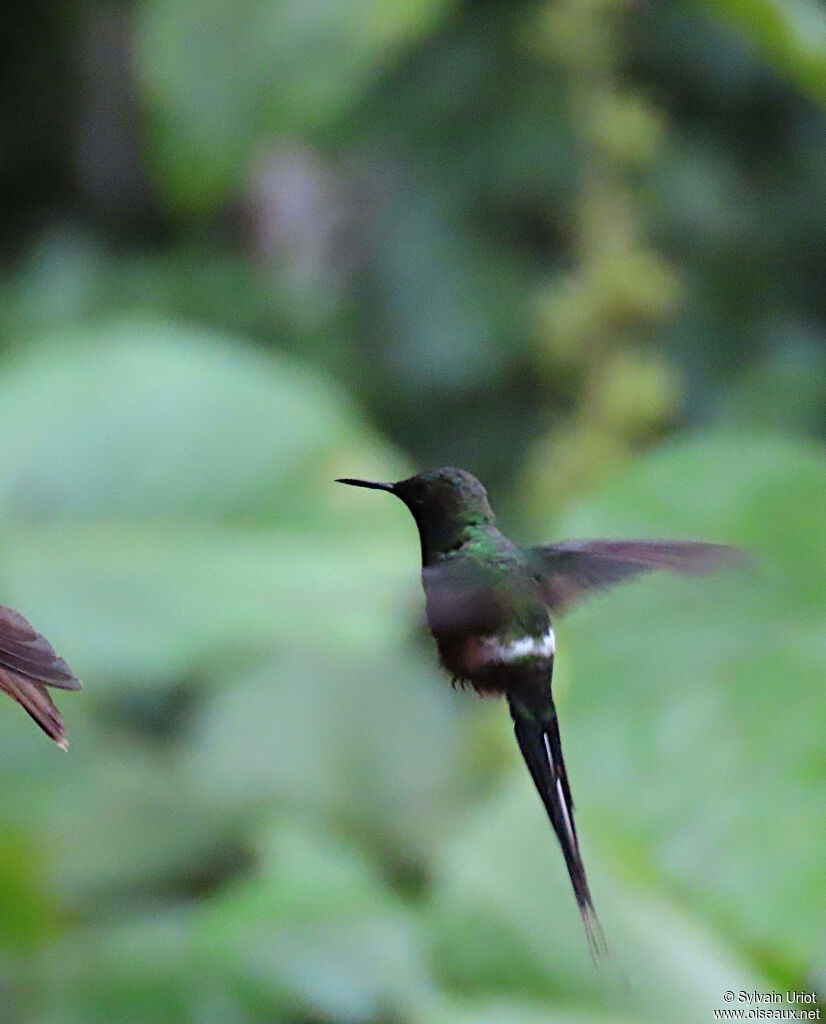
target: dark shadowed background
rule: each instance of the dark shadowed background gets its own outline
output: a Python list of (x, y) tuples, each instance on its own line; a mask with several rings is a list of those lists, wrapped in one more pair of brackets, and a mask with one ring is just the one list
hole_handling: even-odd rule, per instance
[[(723, 993), (826, 987), (826, 14), (817, 0), (640, 1), (230, 0), (43, 1), (3, 5), (0, 105), (0, 597), (42, 629), (84, 682), (82, 694), (58, 694), (73, 746), (65, 756), (8, 700), (0, 708), (0, 1023), (16, 1024), (700, 1024), (725, 1005)], [(616, 958), (599, 974), (591, 965), (557, 845), (516, 749), (506, 708), (449, 690), (423, 627), (414, 523), (399, 502), (332, 484), (337, 475), (393, 479), (440, 464), (463, 465), (486, 481), (503, 528), (523, 542), (590, 536), (679, 536), (739, 543), (756, 552), (756, 567), (704, 581), (652, 578), (581, 607), (558, 626), (557, 700), (591, 889)]]

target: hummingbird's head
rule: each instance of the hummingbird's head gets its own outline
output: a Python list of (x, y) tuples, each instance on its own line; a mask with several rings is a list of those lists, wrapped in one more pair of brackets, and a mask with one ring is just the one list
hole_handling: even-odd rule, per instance
[(461, 469), (450, 467), (445, 467), (412, 476), (395, 483), (381, 483), (351, 479), (342, 479), (336, 482), (387, 491), (399, 497), (406, 505), (414, 517), (422, 540), (423, 554), (433, 551), (445, 551), (463, 542), (465, 532), (468, 527), (495, 523), (495, 516), (490, 507), (484, 486), (471, 474)]
[(417, 519), (421, 516), (427, 519), (437, 519), (448, 518), (477, 523), (494, 522), (494, 515), (489, 504), (486, 490), (479, 480), (471, 474), (461, 469), (449, 466), (415, 475), (392, 485), (392, 492), (405, 503)]

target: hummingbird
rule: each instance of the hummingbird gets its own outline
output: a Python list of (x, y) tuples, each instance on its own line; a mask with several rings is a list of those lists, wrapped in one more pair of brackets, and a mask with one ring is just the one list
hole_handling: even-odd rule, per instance
[(386, 491), (401, 499), (413, 515), (419, 534), (427, 621), (437, 645), (440, 660), (455, 684), (470, 685), (479, 695), (507, 698), (518, 746), (559, 841), (592, 957), (607, 953), (607, 945), (594, 906), (580, 850), (574, 818), (574, 805), (562, 751), (559, 726), (551, 688), (556, 643), (551, 618), (588, 594), (656, 569), (701, 576), (739, 562), (742, 552), (727, 545), (690, 541), (648, 540), (586, 540), (523, 548), (499, 531), (484, 485), (468, 471), (447, 466), (391, 483), (342, 478), (338, 483)]
[(22, 615), (8, 607), (0, 606), (0, 689), (20, 704), (48, 736), (64, 751), (69, 748), (61, 715), (48, 694), (46, 686), (67, 690), (78, 690), (82, 687), (65, 662), (56, 653), (48, 641), (32, 627)]

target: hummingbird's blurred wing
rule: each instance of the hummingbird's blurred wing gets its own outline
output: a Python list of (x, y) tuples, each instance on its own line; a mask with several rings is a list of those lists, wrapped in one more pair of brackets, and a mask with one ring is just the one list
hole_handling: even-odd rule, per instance
[(25, 618), (10, 608), (0, 606), (0, 689), (19, 703), (51, 738), (62, 747), (67, 747), (61, 716), (46, 691), (46, 685), (67, 690), (79, 690), (81, 685), (64, 661), (59, 657), (46, 639), (34, 630)]
[(506, 585), (493, 585), (477, 567), (465, 559), (449, 559), (438, 564), (424, 567), (422, 571), (422, 581), (426, 599), (426, 611), (429, 628), (436, 634), (488, 635), (496, 632), (506, 616)]
[(593, 591), (602, 589), (632, 578), (641, 573), (661, 570), (690, 575), (705, 575), (742, 563), (746, 554), (740, 549), (725, 545), (687, 541), (641, 540), (593, 540), (589, 541), (570, 541), (530, 549), (544, 601), (553, 612), (563, 610)]

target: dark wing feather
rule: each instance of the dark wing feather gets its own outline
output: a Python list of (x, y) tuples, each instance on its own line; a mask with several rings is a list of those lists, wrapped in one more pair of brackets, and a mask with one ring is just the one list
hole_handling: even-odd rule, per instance
[(63, 659), (59, 658), (45, 637), (36, 632), (24, 617), (10, 608), (0, 606), (0, 666), (4, 667), (54, 687), (71, 690), (80, 690), (80, 684)]
[(45, 684), (0, 667), (0, 690), (19, 703), (47, 735), (64, 750), (69, 749), (61, 715), (49, 696)]
[(485, 584), (476, 568), (458, 559), (423, 568), (422, 579), (426, 600), (426, 610), (428, 623), (433, 633), (455, 635), (485, 635), (495, 632), (502, 621), (504, 613), (503, 604), (504, 592)]
[(571, 541), (530, 549), (540, 582), (543, 598), (552, 611), (563, 610), (592, 591), (602, 589), (632, 578), (641, 573), (661, 570), (690, 575), (705, 575), (741, 563), (745, 556), (741, 549), (725, 545), (687, 541), (642, 540), (634, 541), (595, 540), (591, 541)]
[(10, 608), (0, 606), (0, 690), (19, 703), (51, 739), (65, 750), (68, 745), (61, 716), (46, 690), (46, 685), (71, 690), (80, 690), (80, 684), (67, 665), (57, 654), (45, 638), (34, 630), (25, 618)]

